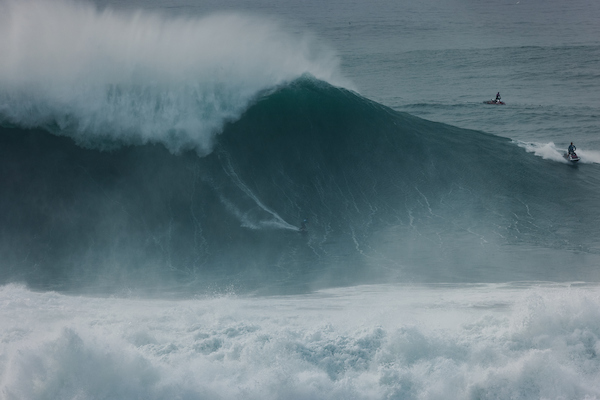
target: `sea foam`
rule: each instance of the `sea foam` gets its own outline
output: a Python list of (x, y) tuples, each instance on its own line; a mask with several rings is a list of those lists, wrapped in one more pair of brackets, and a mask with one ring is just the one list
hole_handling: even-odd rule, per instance
[(299, 296), (259, 297), (216, 296), (185, 300), (143, 300), (132, 298), (98, 298), (65, 296), (52, 293), (36, 293), (15, 285), (0, 286), (0, 392), (7, 398), (47, 399), (52, 398), (86, 399), (105, 398), (307, 399), (498, 399), (566, 398), (591, 399), (600, 398), (600, 301), (598, 287), (593, 285), (528, 283), (524, 284), (433, 286), (402, 286), (382, 285), (332, 289)]
[(334, 52), (319, 43), (309, 34), (294, 34), (286, 31), (279, 22), (256, 16), (229, 13), (186, 18), (176, 18), (143, 11), (128, 12), (97, 8), (90, 4), (64, 0), (54, 1), (33, 0), (29, 1), (7, 1), (0, 4), (0, 122), (25, 128), (40, 127), (71, 136), (80, 144), (90, 147), (101, 148), (115, 143), (136, 144), (151, 142), (163, 143), (173, 152), (194, 147), (200, 154), (210, 151), (213, 138), (227, 121), (235, 120), (261, 92), (293, 80), (305, 74), (340, 86), (349, 85), (340, 75), (338, 58)]
[[(530, 143), (518, 141), (516, 143), (521, 147), (525, 148), (527, 152), (533, 153), (537, 156), (554, 161), (564, 163), (568, 163), (564, 156), (566, 149), (559, 149), (553, 142), (545, 143)], [(595, 150), (587, 149), (582, 150), (577, 148), (577, 153), (581, 159), (581, 163), (597, 164), (600, 163), (600, 152)]]

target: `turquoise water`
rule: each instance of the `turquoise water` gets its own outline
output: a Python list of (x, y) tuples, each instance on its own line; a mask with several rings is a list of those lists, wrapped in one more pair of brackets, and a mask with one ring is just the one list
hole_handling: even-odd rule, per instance
[[(296, 399), (599, 398), (598, 323), (600, 153), (598, 109), (600, 9), (594, 2), (518, 1), (491, 2), (224, 2), (0, 2), (0, 207), (0, 397), (11, 399), (218, 399)], [(583, 161), (571, 166), (561, 156), (571, 140)], [(506, 106), (484, 105), (499, 90)], [(298, 231), (305, 218), (308, 230)]]

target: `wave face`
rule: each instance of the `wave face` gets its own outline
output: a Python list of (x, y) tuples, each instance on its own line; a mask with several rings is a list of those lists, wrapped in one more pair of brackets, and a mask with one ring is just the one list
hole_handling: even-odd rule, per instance
[(347, 84), (339, 77), (338, 56), (308, 35), (291, 35), (276, 22), (264, 18), (229, 13), (207, 16), (203, 18), (170, 18), (146, 12), (116, 12), (110, 9), (100, 10), (90, 4), (77, 1), (0, 1), (0, 118), (0, 122), (21, 127), (41, 128), (74, 138), (79, 144), (93, 148), (111, 147), (116, 142), (128, 144), (161, 143), (174, 152), (192, 148), (204, 155), (211, 150), (214, 135), (220, 132), (224, 123), (238, 118), (259, 92), (293, 80), (305, 73), (339, 85)]
[[(388, 109), (354, 93), (314, 79), (302, 78), (260, 98), (239, 119), (226, 125), (216, 140), (213, 152), (201, 158), (193, 150), (174, 155), (161, 144), (130, 145), (106, 151), (79, 147), (70, 139), (35, 130), (2, 128), (0, 153), (3, 192), (0, 197), (0, 248), (3, 255), (2, 281), (24, 281), (31, 285), (66, 290), (140, 288), (190, 287), (194, 290), (234, 287), (246, 290), (306, 290), (312, 287), (394, 279), (422, 282), (593, 279), (594, 271), (585, 269), (599, 258), (597, 243), (600, 205), (591, 200), (598, 185), (596, 173), (535, 157), (507, 139), (427, 121)], [(309, 230), (299, 233), (298, 226), (307, 217)]]

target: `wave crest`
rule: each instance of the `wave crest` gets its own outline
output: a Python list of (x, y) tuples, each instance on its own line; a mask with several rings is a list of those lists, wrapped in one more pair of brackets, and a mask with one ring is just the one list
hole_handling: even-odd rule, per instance
[(31, 0), (0, 2), (0, 52), (4, 55), (0, 60), (0, 122), (23, 127), (41, 127), (73, 137), (81, 146), (101, 148), (119, 143), (136, 144), (151, 142), (163, 143), (173, 152), (194, 148), (200, 153), (209, 153), (215, 135), (226, 121), (236, 120), (260, 92), (307, 74), (339, 86), (350, 86), (339, 73), (339, 59), (333, 51), (319, 44), (309, 34), (295, 35), (287, 32), (275, 21), (255, 16), (236, 14), (219, 14), (193, 18), (171, 18), (146, 12), (118, 12), (111, 9), (100, 10), (85, 2)]

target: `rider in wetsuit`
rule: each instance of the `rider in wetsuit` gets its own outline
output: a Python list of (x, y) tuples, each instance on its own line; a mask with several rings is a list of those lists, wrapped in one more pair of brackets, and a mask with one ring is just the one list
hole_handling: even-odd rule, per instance
[(574, 154), (576, 149), (576, 148), (572, 141), (570, 145), (568, 148), (568, 154)]

